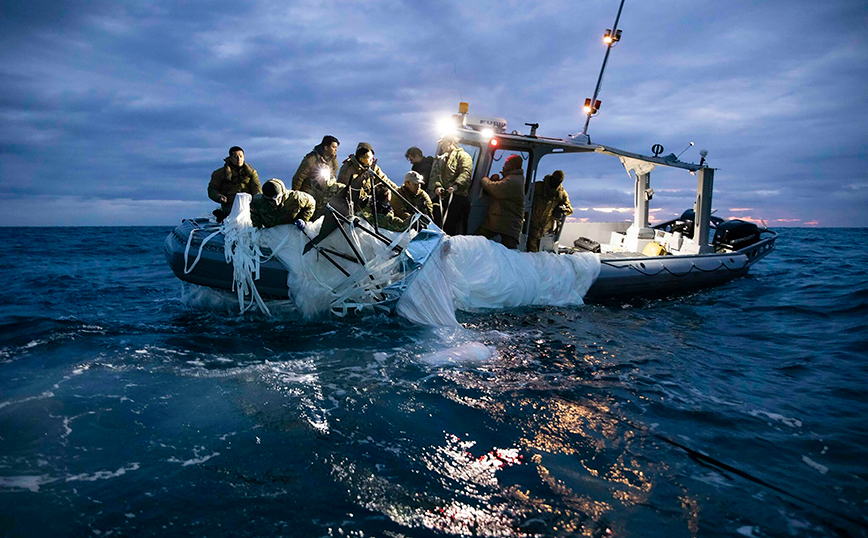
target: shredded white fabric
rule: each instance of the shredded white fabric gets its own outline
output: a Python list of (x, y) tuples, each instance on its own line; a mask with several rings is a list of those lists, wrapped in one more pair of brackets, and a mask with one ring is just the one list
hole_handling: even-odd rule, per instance
[[(288, 271), (288, 285), (292, 301), (305, 318), (311, 319), (333, 314), (344, 315), (370, 307), (389, 293), (388, 288), (402, 272), (399, 259), (391, 254), (394, 246), (406, 247), (415, 232), (398, 233), (380, 230), (392, 243), (387, 245), (368, 234), (349, 226), (348, 231), (366, 265), (355, 264), (344, 256), (356, 256), (340, 232), (336, 231), (304, 255), (305, 244), (318, 234), (324, 218), (308, 224), (303, 232), (290, 225), (282, 225), (262, 230), (253, 228), (249, 216), (249, 195), (238, 195), (232, 212), (220, 229), (224, 233), (226, 260), (234, 264), (235, 286), (242, 313), (255, 304), (268, 315), (269, 311), (253, 284), (258, 277), (262, 255), (260, 245), (271, 248), (272, 254)], [(583, 304), (582, 298), (599, 275), (600, 265), (599, 257), (589, 253), (570, 254), (526, 253), (508, 249), (481, 236), (456, 236), (445, 239), (401, 295), (396, 307), (398, 315), (416, 324), (434, 326), (458, 326), (454, 311), (547, 305), (558, 306)], [(330, 257), (349, 273), (349, 278), (325, 257)]]
[(263, 313), (270, 316), (270, 311), (255, 286), (255, 280), (258, 280), (262, 255), (259, 245), (259, 239), (260, 231), (252, 225), (249, 210), (252, 197), (246, 193), (240, 193), (236, 195), (230, 215), (224, 220), (220, 228), (224, 236), (224, 251), (226, 262), (233, 264), (233, 289), (237, 294), (240, 310), (242, 314), (256, 304)]

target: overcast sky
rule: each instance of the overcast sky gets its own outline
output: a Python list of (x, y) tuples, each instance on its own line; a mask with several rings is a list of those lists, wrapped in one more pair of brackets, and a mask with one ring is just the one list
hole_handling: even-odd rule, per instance
[[(562, 137), (582, 130), (581, 104), (592, 94), (605, 49), (600, 36), (614, 22), (619, 0), (461, 1), (181, 1), (163, 2), (3, 0), (0, 24), (0, 225), (172, 225), (215, 208), (206, 195), (207, 182), (232, 145), (240, 145), (261, 177), (291, 178), (301, 158), (327, 133), (341, 139), (340, 158), (346, 157), (360, 140), (372, 143), (384, 171), (398, 182), (409, 167), (402, 154), (413, 144), (432, 154), (437, 141), (436, 120), (457, 111), (459, 101), (469, 101), (471, 113), (506, 118), (509, 130), (527, 130), (523, 123), (538, 122), (540, 135)], [(677, 155), (694, 142), (681, 159), (698, 162), (701, 148), (716, 171), (714, 204), (718, 216), (763, 219), (771, 226), (868, 226), (868, 4), (863, 0), (760, 1), (627, 0), (621, 18), (622, 40), (612, 51), (601, 94), (602, 108), (588, 129), (593, 141), (647, 154), (656, 142)], [(577, 166), (552, 158), (550, 169), (564, 168), (577, 219), (624, 220), (632, 216), (619, 210), (632, 204), (632, 184), (617, 159), (600, 156)], [(697, 180), (682, 171), (652, 172), (654, 219), (667, 219), (692, 205)]]

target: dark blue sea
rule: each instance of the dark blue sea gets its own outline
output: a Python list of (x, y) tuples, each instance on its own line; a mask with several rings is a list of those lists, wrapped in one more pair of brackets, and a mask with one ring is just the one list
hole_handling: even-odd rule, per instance
[(295, 316), (240, 315), (217, 296), (183, 286), (165, 263), (162, 245), (171, 228), (0, 228), (0, 535), (19, 537), (107, 536), (492, 537), (545, 536), (622, 537), (868, 537), (868, 229), (781, 229), (777, 249), (744, 277), (714, 289), (668, 299), (564, 308), (529, 308), (458, 314), (462, 329), (424, 329), (392, 317), (306, 322)]

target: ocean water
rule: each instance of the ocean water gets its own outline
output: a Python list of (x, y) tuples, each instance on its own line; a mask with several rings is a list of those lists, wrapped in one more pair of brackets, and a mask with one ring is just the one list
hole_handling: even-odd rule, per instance
[(866, 229), (781, 229), (777, 250), (744, 277), (718, 288), (662, 300), (580, 306), (525, 308), (458, 314), (461, 329), (424, 329), (394, 318), (306, 322), (294, 315), (240, 317), (223, 296), (180, 284), (163, 260), (162, 243), (170, 228), (1, 228), (0, 293), (0, 536), (301, 536), (305, 537), (564, 536), (666, 537), (715, 536), (868, 536), (868, 262)]

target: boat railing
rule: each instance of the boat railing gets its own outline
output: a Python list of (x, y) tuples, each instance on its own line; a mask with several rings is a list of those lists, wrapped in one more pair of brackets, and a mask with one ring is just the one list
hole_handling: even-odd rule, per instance
[(745, 254), (748, 259), (748, 264), (751, 265), (760, 260), (772, 252), (775, 248), (775, 242), (777, 238), (777, 233), (768, 229), (763, 229), (762, 234), (769, 234), (756, 243), (738, 250), (737, 252)]

